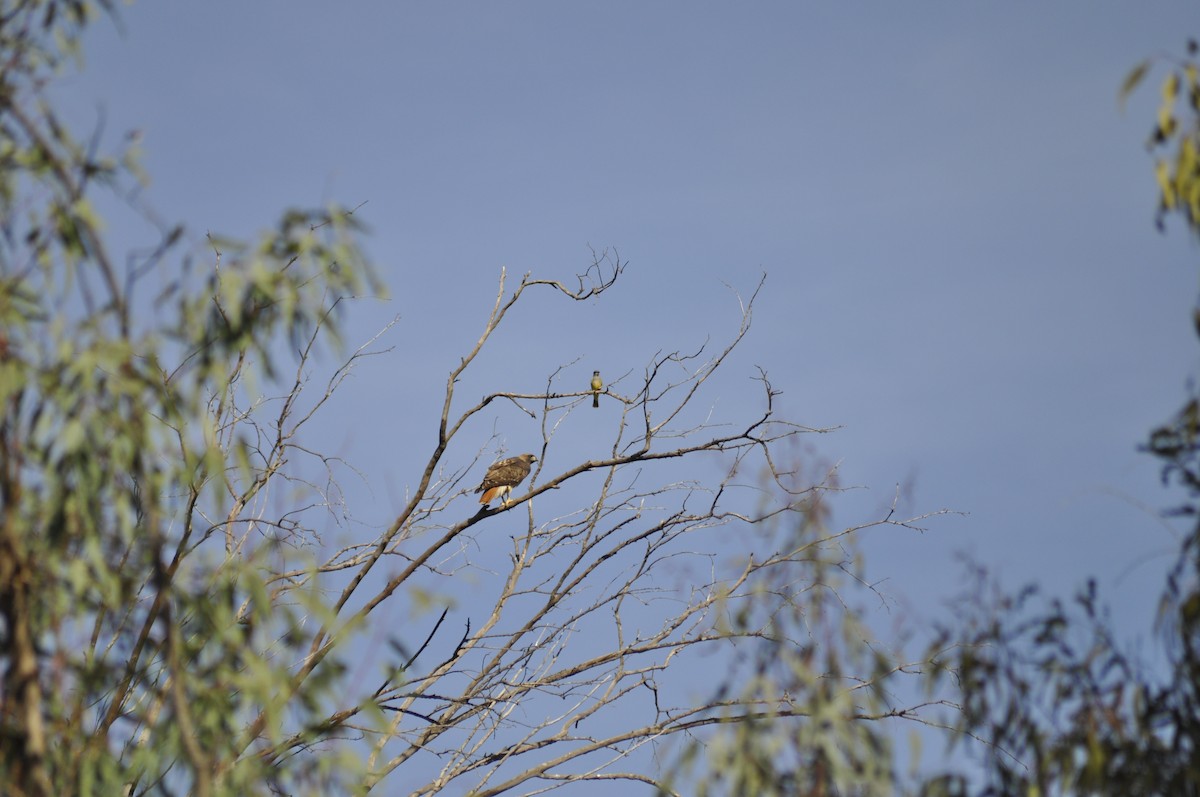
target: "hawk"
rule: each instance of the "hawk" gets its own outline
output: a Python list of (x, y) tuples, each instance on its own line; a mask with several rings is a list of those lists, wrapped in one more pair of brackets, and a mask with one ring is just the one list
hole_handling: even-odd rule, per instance
[(481, 504), (488, 505), (492, 500), (499, 498), (504, 506), (508, 506), (508, 497), (514, 488), (524, 480), (530, 472), (532, 463), (537, 461), (536, 455), (530, 453), (526, 453), (514, 457), (501, 460), (491, 465), (487, 471), (481, 484), (474, 492), (483, 494), (480, 499)]
[(590, 383), (590, 387), (593, 393), (593, 408), (599, 408), (599, 395), (604, 386), (599, 370), (595, 370)]

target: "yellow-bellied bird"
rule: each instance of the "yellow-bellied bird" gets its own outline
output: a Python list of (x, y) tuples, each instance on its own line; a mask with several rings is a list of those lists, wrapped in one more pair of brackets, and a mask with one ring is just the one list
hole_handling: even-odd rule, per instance
[(600, 371), (595, 370), (591, 379), (590, 386), (593, 393), (593, 407), (598, 409), (600, 391), (604, 388), (604, 384), (600, 376)]

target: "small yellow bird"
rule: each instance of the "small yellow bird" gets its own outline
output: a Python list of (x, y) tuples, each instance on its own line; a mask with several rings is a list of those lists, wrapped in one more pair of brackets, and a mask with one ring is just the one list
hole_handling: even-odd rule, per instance
[(591, 379), (590, 386), (593, 393), (593, 407), (598, 409), (600, 392), (605, 387), (600, 375), (600, 371), (595, 370)]

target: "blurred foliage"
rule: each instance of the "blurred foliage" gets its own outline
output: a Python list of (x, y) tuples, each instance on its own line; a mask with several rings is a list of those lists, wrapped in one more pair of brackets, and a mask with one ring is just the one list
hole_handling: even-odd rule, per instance
[[(199, 269), (181, 249), (183, 229), (155, 225), (154, 244), (117, 258), (103, 232), (100, 208), (122, 205), (142, 178), (135, 135), (107, 152), (100, 135), (78, 138), (46, 99), (46, 86), (81, 61), (80, 39), (89, 25), (115, 12), (108, 0), (0, 0), (0, 668), (0, 783), (10, 795), (344, 793), (361, 787), (364, 764), (336, 743), (318, 757), (300, 754), (355, 732), (327, 717), (344, 686), (334, 612), (312, 580), (272, 570), (275, 554), (309, 534), (289, 509), (270, 516), (258, 500), (285, 460), (286, 405), (277, 423), (253, 423), (244, 401), (248, 385), (273, 383), (287, 357), (309, 351), (318, 338), (337, 346), (340, 298), (379, 289), (359, 248), (353, 210), (290, 210), (255, 242), (211, 238), (212, 263)], [(870, 637), (859, 598), (875, 599), (852, 544), (854, 529), (830, 532), (823, 490), (786, 490), (791, 513), (771, 527), (771, 557), (753, 563), (756, 582), (731, 583), (714, 632), (736, 650), (661, 785), (706, 797), (748, 794), (783, 797), (891, 794), (906, 790), (932, 795), (1193, 795), (1200, 787), (1200, 526), (1187, 535), (1162, 595), (1158, 631), (1168, 668), (1151, 669), (1119, 644), (1092, 584), (1069, 602), (1040, 602), (1036, 590), (978, 593), (962, 603), (961, 623), (936, 642), (922, 662), (908, 663)], [(1171, 61), (1153, 134), (1160, 225), (1174, 213), (1200, 235), (1200, 104), (1194, 42), (1185, 59)], [(957, 742), (983, 740), (984, 772), (945, 771), (909, 784), (897, 765), (894, 718), (923, 723), (949, 687), (962, 697), (950, 718)], [(1148, 448), (1190, 492), (1184, 514), (1200, 515), (1196, 399), (1150, 437)], [(1121, 89), (1122, 100), (1152, 73), (1151, 61), (1134, 69)], [(915, 681), (932, 690), (925, 705), (895, 698)]]
[(887, 601), (867, 583), (855, 541), (861, 528), (830, 530), (827, 491), (837, 485), (830, 483), (806, 490), (798, 512), (763, 530), (776, 553), (761, 564), (767, 576), (753, 595), (727, 603), (719, 631), (735, 641), (735, 660), (716, 682), (713, 704), (720, 707), (716, 724), (698, 729), (676, 757), (666, 791), (703, 797), (758, 795), (762, 797), (865, 797), (895, 794), (902, 775), (896, 763), (898, 720), (921, 724), (937, 700), (914, 705), (906, 696), (920, 689), (921, 662), (905, 663), (898, 653), (876, 640), (866, 621), (873, 613), (862, 601), (883, 605)]
[[(1166, 63), (1169, 69), (1161, 84), (1161, 100), (1155, 124), (1146, 146), (1155, 154), (1154, 170), (1159, 190), (1157, 224), (1161, 230), (1168, 215), (1175, 213), (1182, 215), (1193, 234), (1200, 234), (1200, 73), (1196, 59), (1198, 47), (1196, 40), (1188, 40), (1185, 58), (1157, 59)], [(1156, 64), (1155, 60), (1146, 60), (1134, 67), (1123, 82), (1119, 94), (1121, 104), (1143, 82)]]
[[(1194, 795), (1200, 788), (1200, 696), (1197, 686), (1200, 627), (1191, 605), (1196, 605), (1195, 559), (1176, 568), (1165, 589), (1159, 634), (1168, 668), (1117, 637), (1094, 583), (1090, 582), (1068, 603), (1045, 599), (1032, 586), (1014, 595), (994, 588), (963, 597), (962, 628), (949, 633), (960, 642), (954, 655), (945, 659), (937, 676), (952, 679), (963, 696), (957, 728), (962, 737), (985, 740), (982, 773), (969, 777), (959, 765), (929, 781), (923, 793), (962, 795)], [(1187, 588), (1176, 577), (1191, 569)], [(986, 572), (975, 573), (981, 585), (988, 583)], [(976, 756), (961, 746), (955, 749), (972, 760)], [(1194, 550), (1194, 536), (1186, 547)]]
[[(956, 643), (954, 655), (942, 658), (932, 684), (952, 682), (962, 695), (962, 709), (957, 718), (958, 741), (974, 738), (986, 741), (982, 773), (945, 772), (925, 783), (924, 793), (963, 795), (1130, 795), (1172, 797), (1200, 794), (1200, 524), (1185, 534), (1161, 593), (1153, 647), (1139, 647), (1117, 637), (1094, 581), (1089, 582), (1068, 602), (1043, 598), (1034, 586), (1013, 595), (987, 585), (960, 601), (962, 624), (946, 631), (935, 647)], [(1149, 142), (1159, 191), (1157, 223), (1162, 230), (1167, 216), (1178, 214), (1193, 234), (1200, 235), (1200, 96), (1196, 41), (1189, 41), (1186, 58), (1142, 62), (1131, 71), (1118, 92), (1121, 103), (1163, 62), (1169, 67), (1161, 85), (1161, 103)], [(1196, 525), (1200, 507), (1200, 462), (1197, 458), (1198, 403), (1193, 396), (1171, 420), (1151, 433), (1145, 450), (1163, 462), (1164, 481), (1183, 485), (1189, 498), (1174, 512)], [(977, 584), (988, 585), (988, 574), (981, 569), (974, 574)], [(1200, 304), (1194, 314), (1200, 335)]]
[[(1167, 216), (1174, 214), (1182, 218), (1193, 235), (1200, 237), (1200, 97), (1200, 68), (1196, 59), (1200, 48), (1194, 39), (1187, 43), (1187, 58), (1167, 60), (1169, 68), (1161, 89), (1162, 100), (1148, 146), (1155, 155), (1155, 170), (1159, 191), (1157, 223), (1162, 230)], [(1200, 432), (1200, 400), (1194, 393), (1172, 420), (1152, 432), (1147, 447), (1151, 453), (1165, 462), (1164, 479), (1177, 481), (1185, 486), (1193, 500), (1179, 509), (1181, 514), (1196, 515), (1195, 499), (1200, 497), (1200, 461), (1197, 457), (1197, 436)], [(1155, 63), (1147, 60), (1133, 69), (1122, 86), (1122, 98), (1135, 89), (1151, 70)], [(1193, 310), (1193, 322), (1196, 333), (1200, 337), (1200, 300)]]
[[(75, 136), (44, 94), (57, 75), (81, 62), (79, 41), (88, 25), (113, 13), (110, 2), (5, 0), (0, 3), (0, 667), (0, 780), (7, 795), (244, 794), (287, 792), (298, 785), (332, 782), (321, 762), (256, 756), (257, 743), (299, 731), (315, 744), (325, 732), (307, 723), (331, 685), (329, 677), (307, 679), (298, 700), (287, 688), (292, 663), (308, 652), (312, 634), (303, 619), (322, 609), (315, 595), (296, 595), (291, 605), (273, 604), (261, 558), (270, 556), (269, 545), (232, 557), (230, 529), (255, 521), (243, 514), (275, 464), (230, 415), (231, 396), (246, 379), (270, 380), (281, 353), (318, 334), (337, 342), (336, 298), (374, 286), (355, 240), (354, 218), (344, 210), (291, 211), (257, 243), (219, 242), (208, 273), (195, 273), (178, 250), (182, 229), (159, 227), (155, 243), (139, 254), (110, 253), (97, 206), (122, 206), (141, 178), (134, 135), (106, 154), (99, 131), (84, 140)], [(266, 717), (258, 737), (244, 733), (249, 718)], [(335, 656), (323, 666), (336, 672)]]
[[(1164, 481), (1183, 484), (1190, 499), (1175, 511), (1198, 524), (1185, 536), (1162, 591), (1152, 652), (1118, 638), (1095, 583), (1090, 581), (1069, 601), (1045, 597), (1036, 586), (1011, 593), (994, 584), (983, 566), (970, 573), (976, 590), (956, 600), (956, 619), (941, 630), (926, 652), (927, 668), (901, 667), (896, 657), (883, 656), (862, 624), (863, 616), (840, 598), (848, 582), (830, 578), (829, 568), (854, 577), (849, 558), (819, 538), (824, 519), (817, 516), (793, 530), (797, 544), (816, 532), (809, 572), (790, 572), (758, 602), (733, 612), (733, 630), (760, 629), (743, 663), (720, 681), (720, 696), (733, 715), (758, 700), (759, 718), (700, 735), (683, 752), (676, 771), (678, 782), (696, 781), (696, 794), (805, 797), (912, 793), (930, 797), (1092, 795), (1098, 797), (1186, 797), (1200, 794), (1200, 519), (1200, 398), (1191, 398), (1171, 421), (1151, 433), (1146, 450), (1163, 462)], [(1193, 234), (1200, 236), (1200, 88), (1196, 41), (1188, 42), (1186, 59), (1170, 59), (1161, 86), (1161, 103), (1149, 142), (1159, 191), (1157, 225), (1163, 230), (1167, 217), (1178, 214)], [(895, 729), (856, 720), (889, 716), (890, 691), (902, 673), (916, 674), (932, 702), (941, 705), (953, 694), (952, 709), (932, 723), (925, 737), (945, 740), (944, 765), (927, 765), (908, 776), (896, 765)], [(1132, 70), (1118, 91), (1121, 104), (1152, 72), (1156, 61), (1146, 61)], [(852, 689), (837, 681), (837, 672), (872, 672), (872, 677)], [(1194, 316), (1200, 336), (1200, 303)], [(831, 592), (803, 586), (831, 585)]]

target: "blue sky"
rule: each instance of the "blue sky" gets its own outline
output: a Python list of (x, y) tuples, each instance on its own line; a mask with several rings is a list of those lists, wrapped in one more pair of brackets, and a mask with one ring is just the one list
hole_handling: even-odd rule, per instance
[[(587, 246), (614, 246), (632, 265), (606, 300), (518, 319), (468, 390), (537, 388), (553, 366), (580, 358), (579, 373), (638, 371), (653, 352), (722, 339), (737, 327), (737, 304), (725, 283), (746, 294), (767, 273), (752, 332), (719, 399), (727, 407), (756, 401), (750, 366), (761, 365), (781, 391), (780, 413), (804, 425), (844, 427), (812, 442), (858, 490), (839, 497), (835, 520), (848, 524), (876, 515), (902, 481), (911, 512), (950, 508), (969, 514), (934, 521), (924, 535), (873, 534), (867, 549), (872, 568), (916, 621), (946, 617), (944, 602), (963, 585), (956, 553), (973, 555), (1015, 585), (1032, 579), (1059, 593), (1096, 574), (1108, 587), (1130, 634), (1147, 633), (1158, 579), (1176, 542), (1153, 514), (1172, 501), (1137, 444), (1182, 401), (1185, 376), (1196, 363), (1190, 312), (1196, 290), (1196, 249), (1176, 223), (1164, 236), (1153, 229), (1154, 185), (1145, 143), (1158, 95), (1155, 75), (1120, 113), (1115, 93), (1128, 69), (1147, 56), (1183, 49), (1193, 4), (709, 3), (275, 3), (135, 4), (88, 35), (86, 72), (67, 81), (65, 95), (85, 121), (103, 106), (110, 136), (140, 128), (152, 185), (145, 196), (163, 218), (183, 220), (197, 252), (206, 230), (245, 235), (266, 227), (287, 205), (361, 204), (372, 253), (393, 298), (357, 308), (348, 337), (357, 344), (399, 314), (392, 358), (357, 375), (338, 420), (321, 431), (369, 478), (363, 520), (382, 523), (416, 477), (445, 375), (479, 336), (500, 270), (567, 279), (591, 260)], [(525, 450), (519, 428), (503, 429), (512, 450)]]

